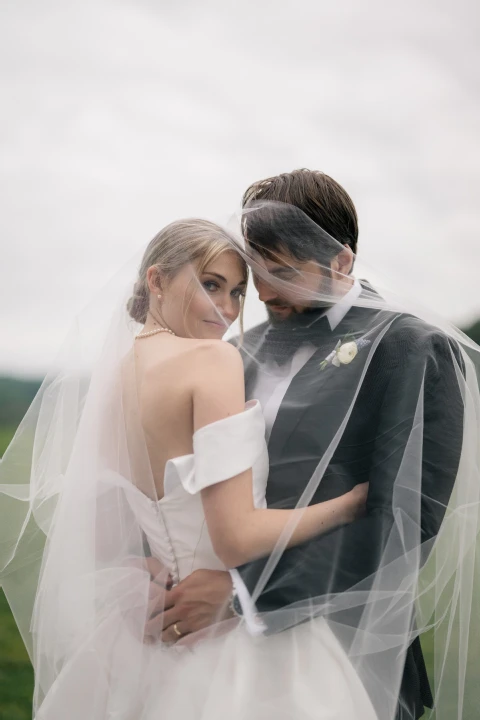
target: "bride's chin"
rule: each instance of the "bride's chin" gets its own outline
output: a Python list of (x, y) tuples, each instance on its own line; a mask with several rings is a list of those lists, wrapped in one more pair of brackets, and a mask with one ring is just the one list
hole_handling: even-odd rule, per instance
[(221, 339), (226, 332), (227, 328), (223, 324), (205, 321), (204, 320), (205, 328), (205, 336), (209, 339)]

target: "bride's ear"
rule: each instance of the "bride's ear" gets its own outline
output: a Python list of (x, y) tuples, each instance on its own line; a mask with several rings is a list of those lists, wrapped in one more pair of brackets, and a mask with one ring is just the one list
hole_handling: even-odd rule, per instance
[(150, 292), (157, 295), (162, 292), (162, 276), (158, 265), (154, 265), (149, 267), (146, 273), (146, 279), (148, 287)]

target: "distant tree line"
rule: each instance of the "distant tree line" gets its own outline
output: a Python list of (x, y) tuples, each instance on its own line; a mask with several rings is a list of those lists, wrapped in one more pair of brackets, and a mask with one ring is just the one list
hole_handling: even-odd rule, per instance
[(9, 377), (0, 377), (0, 426), (12, 426), (16, 427), (20, 422), (41, 385), (41, 379), (26, 380)]
[(468, 328), (463, 330), (476, 344), (480, 346), (480, 319)]

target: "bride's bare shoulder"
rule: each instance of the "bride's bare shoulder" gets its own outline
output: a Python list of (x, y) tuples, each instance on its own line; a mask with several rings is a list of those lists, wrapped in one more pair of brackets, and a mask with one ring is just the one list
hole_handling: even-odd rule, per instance
[(243, 364), (240, 353), (235, 346), (223, 341), (201, 341), (192, 352), (192, 361), (190, 367), (190, 388), (194, 405), (195, 427), (199, 427), (232, 414), (240, 412), (244, 408), (245, 400), (245, 390)]
[(179, 375), (183, 377), (192, 379), (199, 378), (203, 380), (211, 376), (220, 375), (230, 376), (235, 375), (243, 377), (243, 362), (239, 351), (235, 346), (222, 340), (211, 340), (183, 339), (169, 355), (163, 355), (154, 361), (150, 366), (150, 378), (157, 376), (163, 377)]
[(231, 374), (241, 372), (243, 376), (243, 362), (239, 351), (235, 346), (227, 342), (220, 340), (197, 340), (190, 350), (188, 361), (192, 364), (195, 374), (204, 375), (206, 371), (209, 375), (218, 372)]
[(236, 347), (227, 342), (219, 340), (186, 340), (170, 348), (172, 352), (167, 358), (164, 356), (150, 366), (148, 375), (145, 379), (144, 387), (148, 389), (146, 402), (156, 406), (160, 396), (164, 404), (166, 397), (173, 398), (178, 406), (180, 396), (188, 403), (194, 402), (196, 408), (203, 406), (208, 407), (203, 424), (218, 419), (219, 406), (228, 413), (242, 411), (245, 399), (243, 363), (240, 353)]

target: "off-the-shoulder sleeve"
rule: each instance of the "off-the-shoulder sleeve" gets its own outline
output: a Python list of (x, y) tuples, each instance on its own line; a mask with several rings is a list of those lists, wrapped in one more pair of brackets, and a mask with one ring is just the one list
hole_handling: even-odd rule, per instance
[(209, 486), (231, 478), (251, 468), (264, 452), (265, 442), (265, 423), (260, 404), (256, 399), (247, 403), (243, 412), (212, 423), (201, 428), (193, 436), (194, 458), (194, 472), (184, 476), (181, 481), (188, 493), (194, 494)]

